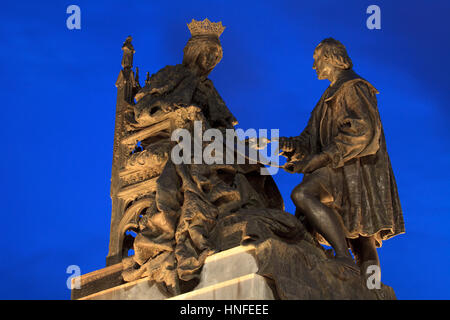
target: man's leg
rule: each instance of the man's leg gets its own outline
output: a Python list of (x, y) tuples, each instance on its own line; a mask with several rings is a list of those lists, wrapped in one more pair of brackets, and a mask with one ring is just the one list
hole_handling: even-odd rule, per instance
[(323, 192), (322, 187), (314, 176), (309, 176), (307, 180), (299, 184), (293, 191), (290, 197), (298, 209), (299, 208), (313, 228), (323, 236), (333, 248), (336, 254), (336, 258), (351, 263), (353, 260), (349, 251), (344, 231), (340, 220), (336, 212), (322, 203), (320, 200), (321, 195)]
[(361, 236), (356, 239), (350, 239), (350, 244), (353, 252), (355, 256), (360, 269), (362, 275), (366, 275), (367, 269), (369, 266), (374, 265), (380, 266), (380, 264), (375, 241), (374, 237), (365, 237)]

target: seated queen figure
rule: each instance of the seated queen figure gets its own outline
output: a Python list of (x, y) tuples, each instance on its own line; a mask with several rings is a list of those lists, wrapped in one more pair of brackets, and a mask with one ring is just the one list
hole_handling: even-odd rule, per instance
[[(136, 152), (132, 157), (148, 154), (152, 166), (155, 156), (161, 158), (162, 169), (151, 178), (156, 179), (156, 193), (148, 195), (151, 204), (146, 210), (139, 222), (139, 230), (133, 244), (134, 255), (125, 259), (123, 277), (126, 282), (145, 277), (155, 281), (160, 287), (170, 295), (176, 295), (189, 289), (198, 277), (206, 257), (223, 248), (225, 240), (215, 241), (212, 233), (220, 218), (243, 209), (250, 210), (263, 208), (279, 210), (280, 218), (286, 220), (281, 196), (272, 178), (260, 175), (260, 164), (197, 164), (185, 163), (177, 164), (170, 158), (172, 142), (168, 136), (161, 135), (141, 141), (142, 152)], [(202, 121), (203, 129), (210, 128), (221, 130), (232, 129), (238, 123), (218, 93), (213, 84), (207, 77), (221, 59), (223, 54), (219, 38), (224, 29), (221, 22), (213, 23), (206, 19), (202, 21), (193, 21), (187, 25), (192, 35), (184, 49), (183, 64), (165, 67), (147, 79), (145, 87), (139, 90), (135, 97), (137, 103), (131, 107), (126, 116), (128, 128), (132, 131), (148, 127), (168, 117), (175, 120), (175, 127), (191, 130), (194, 121)]]

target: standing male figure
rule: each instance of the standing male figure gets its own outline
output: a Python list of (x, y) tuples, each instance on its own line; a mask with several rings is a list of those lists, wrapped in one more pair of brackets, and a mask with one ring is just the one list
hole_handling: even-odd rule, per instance
[(358, 270), (347, 248), (351, 247), (362, 275), (366, 273), (367, 266), (380, 264), (376, 248), (381, 246), (382, 241), (404, 232), (404, 223), (396, 184), (387, 150), (376, 99), (377, 90), (367, 81), (363, 79), (352, 70), (352, 63), (347, 53), (345, 46), (335, 39), (327, 38), (315, 48), (313, 69), (317, 72), (318, 79), (328, 79), (331, 83), (313, 110), (307, 126), (298, 137), (280, 138), (280, 147), (289, 158), (289, 162), (285, 165), (285, 169), (292, 173), (304, 173), (304, 180), (292, 191), (291, 198), (297, 208), (296, 215), (305, 217), (308, 224), (312, 227), (321, 243), (331, 245), (335, 251), (335, 259), (345, 266)]

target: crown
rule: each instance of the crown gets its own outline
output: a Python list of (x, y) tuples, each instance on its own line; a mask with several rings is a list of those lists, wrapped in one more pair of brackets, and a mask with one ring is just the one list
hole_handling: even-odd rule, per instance
[(222, 22), (215, 23), (210, 21), (206, 18), (202, 21), (197, 21), (193, 19), (191, 23), (187, 24), (188, 27), (190, 31), (192, 37), (202, 35), (211, 35), (219, 37), (223, 32), (225, 28), (222, 24)]

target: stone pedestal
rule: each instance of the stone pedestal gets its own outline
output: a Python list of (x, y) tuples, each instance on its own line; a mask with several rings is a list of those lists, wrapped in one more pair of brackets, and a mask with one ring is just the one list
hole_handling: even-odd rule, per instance
[[(169, 298), (173, 300), (260, 300), (274, 299), (273, 293), (265, 278), (257, 274), (258, 268), (255, 258), (255, 246), (239, 246), (234, 248), (215, 254), (207, 258), (203, 267), (200, 277), (200, 282), (194, 290), (187, 293)], [(144, 278), (133, 282), (126, 283), (78, 298), (82, 300), (151, 300), (168, 299), (165, 295), (159, 291), (158, 287), (152, 282)], [(84, 285), (87, 285), (86, 279), (93, 279), (92, 274), (88, 274), (81, 277), (83, 287), (83, 277), (85, 279)], [(100, 270), (95, 272), (97, 275), (102, 274)]]

